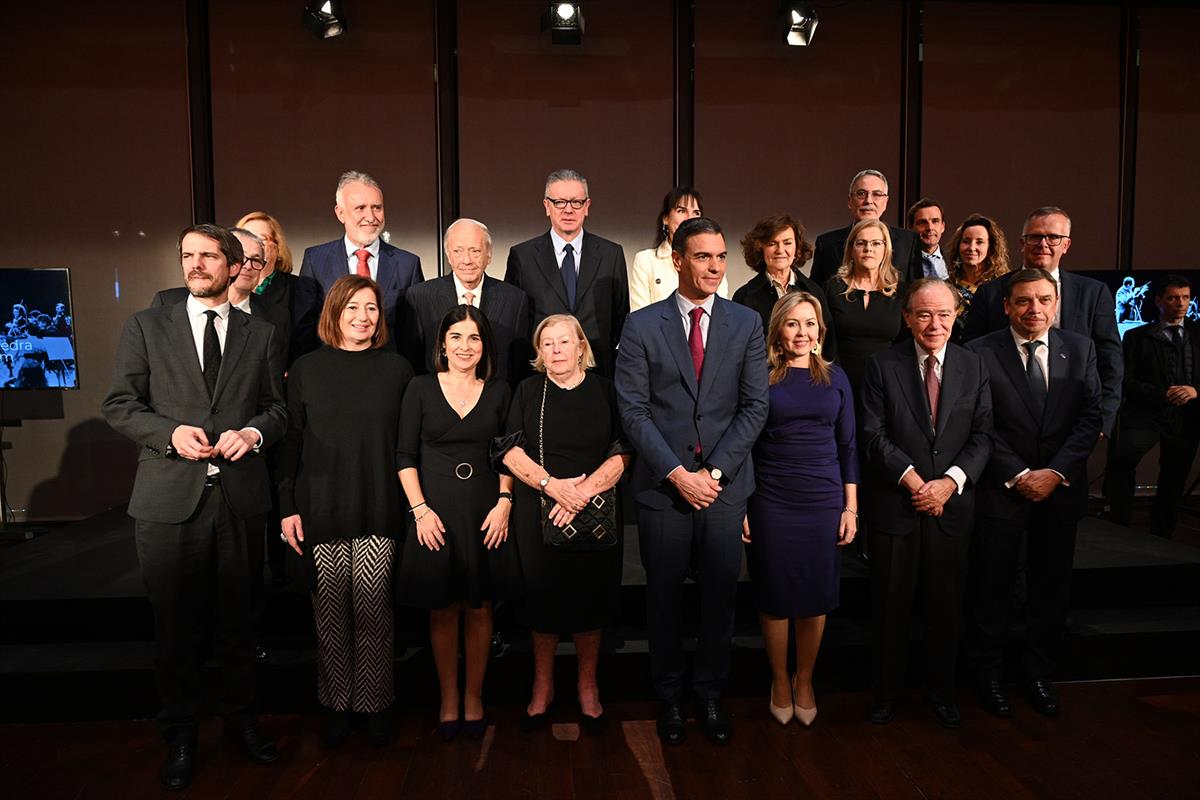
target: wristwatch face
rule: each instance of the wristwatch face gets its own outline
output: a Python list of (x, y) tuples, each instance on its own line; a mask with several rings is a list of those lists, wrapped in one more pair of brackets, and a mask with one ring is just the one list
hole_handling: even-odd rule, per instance
[(718, 468), (713, 468), (710, 472), (711, 477), (715, 480), (720, 481), (723, 477), (722, 471)]
[(539, 486), (544, 490), (548, 484), (550, 477), (548, 476), (539, 481)]

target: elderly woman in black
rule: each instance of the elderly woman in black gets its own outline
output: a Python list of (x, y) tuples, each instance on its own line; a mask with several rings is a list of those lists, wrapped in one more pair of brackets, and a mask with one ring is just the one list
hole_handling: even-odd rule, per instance
[[(599, 696), (597, 668), (602, 628), (611, 623), (617, 604), (622, 565), (622, 526), (613, 489), (632, 456), (621, 431), (612, 383), (599, 373), (586, 371), (596, 363), (579, 321), (571, 315), (552, 315), (542, 321), (534, 334), (536, 374), (518, 385), (508, 419), (507, 436), (498, 441), (494, 454), (518, 480), (515, 529), (525, 591), (517, 606), (518, 617), (532, 629), (535, 669), (531, 700), (521, 721), (522, 729), (528, 732), (543, 726), (554, 694), (553, 670), (556, 647), (561, 636), (570, 636), (575, 644), (578, 664), (577, 692), (584, 730), (595, 733), (603, 730), (606, 721)], [(546, 541), (541, 512), (544, 503), (549, 520), (564, 530), (578, 519), (576, 515), (598, 499), (603, 509), (611, 506), (602, 541), (589, 541), (589, 549), (576, 550), (571, 543)], [(595, 520), (576, 534), (580, 540), (596, 538)]]
[(396, 533), (403, 530), (404, 514), (397, 477), (397, 448), (402, 398), (414, 371), (403, 357), (382, 348), (388, 337), (378, 286), (367, 277), (346, 275), (334, 283), (325, 300), (317, 331), (325, 346), (298, 359), (290, 370), (288, 391), (289, 431), (279, 447), (277, 476), (282, 520), (282, 538), (314, 568), (312, 597), (318, 642), (318, 698), (329, 711), (322, 736), (326, 746), (338, 746), (348, 737), (352, 712), (366, 713), (369, 737), (376, 746), (391, 739), (390, 707), (393, 701), (393, 618), (390, 592)]
[[(506, 382), (493, 380), (496, 360), (495, 345), (488, 319), (474, 307), (460, 304), (446, 313), (439, 326), (434, 357), (436, 372), (414, 378), (404, 398), (400, 445), (400, 479), (410, 507), (414, 529), (406, 539), (397, 584), (398, 603), (430, 609), (430, 637), (441, 690), (438, 734), (448, 741), (461, 730), (472, 738), (481, 738), (486, 729), (482, 691), (493, 631), (492, 602), (518, 593), (519, 585), (513, 545), (506, 544), (512, 503), (512, 477), (495, 473), (488, 458), (491, 441), (503, 432), (511, 395)], [(460, 618), (465, 628), (465, 690), (460, 690), (458, 668)]]
[[(762, 318), (764, 335), (768, 331), (772, 311), (778, 300), (790, 291), (804, 291), (815, 297), (824, 308), (828, 308), (824, 291), (799, 270), (812, 257), (813, 247), (806, 239), (804, 226), (790, 214), (770, 216), (760, 221), (741, 240), (745, 263), (758, 274), (734, 293), (733, 300), (758, 312)], [(827, 361), (834, 361), (837, 355), (837, 341), (835, 331), (827, 328), (827, 334), (819, 354)]]

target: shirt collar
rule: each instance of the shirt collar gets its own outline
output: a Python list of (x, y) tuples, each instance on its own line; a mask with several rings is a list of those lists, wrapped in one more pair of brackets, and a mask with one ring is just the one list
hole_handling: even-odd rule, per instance
[[(948, 343), (944, 343), (940, 349), (932, 354), (936, 360), (939, 366), (944, 366), (944, 359)], [(929, 354), (925, 352), (918, 343), (914, 340), (913, 344), (917, 355), (918, 361), (923, 364), (926, 358)]]
[(923, 250), (922, 251), (922, 256), (925, 258), (930, 260), (943, 261), (944, 259), (939, 246), (933, 253), (929, 253)]
[(225, 321), (230, 313), (231, 305), (228, 300), (217, 306), (210, 308), (202, 303), (196, 297), (189, 294), (186, 303), (186, 308), (190, 317), (194, 317), (203, 316), (207, 311), (211, 310), (216, 311), (218, 316)]
[[(562, 254), (564, 247), (568, 242), (564, 239), (551, 227), (550, 235), (556, 255)], [(585, 232), (582, 228), (579, 233), (570, 243), (573, 247), (573, 251), (577, 254), (581, 251)]]
[[(381, 246), (381, 238), (376, 238), (376, 240), (364, 248), (371, 254), (372, 259), (377, 263)], [(343, 239), (345, 249), (347, 254), (347, 258), (355, 257), (356, 251), (361, 247), (353, 242), (345, 235)]]
[(1015, 329), (1010, 326), (1010, 332), (1018, 348), (1022, 348), (1025, 343), (1036, 340), (1042, 342), (1048, 349), (1049, 345), (1049, 328), (1039, 336), (1032, 339), (1028, 339), (1018, 333)]
[(710, 295), (702, 304), (696, 304), (684, 297), (676, 290), (675, 295), (677, 308), (682, 315), (689, 316), (692, 309), (698, 307), (703, 308), (707, 316), (711, 317), (712, 311), (715, 301), (715, 295)]
[(240, 304), (232, 305), (233, 308), (236, 308), (244, 313), (251, 314), (251, 302), (250, 297), (253, 295), (248, 295)]
[(456, 294), (456, 299), (462, 300), (463, 296), (467, 291), (471, 291), (477, 304), (481, 302), (482, 289), (484, 281), (482, 278), (479, 284), (474, 289), (468, 290), (465, 286), (459, 279), (456, 274), (451, 272)]

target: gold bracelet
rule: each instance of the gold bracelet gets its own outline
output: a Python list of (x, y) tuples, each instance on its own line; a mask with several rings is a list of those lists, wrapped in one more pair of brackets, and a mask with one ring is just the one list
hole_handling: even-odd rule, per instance
[(854, 515), (857, 519), (859, 515), (856, 510), (852, 509), (847, 506), (843, 508), (843, 512), (848, 512)]

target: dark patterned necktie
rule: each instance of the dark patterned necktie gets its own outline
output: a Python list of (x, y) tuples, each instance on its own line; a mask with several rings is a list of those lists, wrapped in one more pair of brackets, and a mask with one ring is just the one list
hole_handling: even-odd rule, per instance
[(1028, 360), (1026, 366), (1027, 378), (1029, 382), (1029, 387), (1039, 411), (1043, 410), (1047, 394), (1046, 378), (1040, 363), (1036, 357), (1037, 348), (1044, 343), (1035, 340), (1024, 343), (1024, 347), (1028, 354)]
[(573, 245), (567, 243), (564, 248), (564, 254), (561, 269), (564, 286), (568, 303), (568, 307), (573, 313), (576, 303), (576, 289), (577, 279)]
[(219, 340), (215, 325), (215, 321), (218, 315), (215, 310), (209, 310), (204, 313), (207, 317), (203, 340), (203, 374), (210, 398), (214, 396), (221, 363), (221, 352)]

